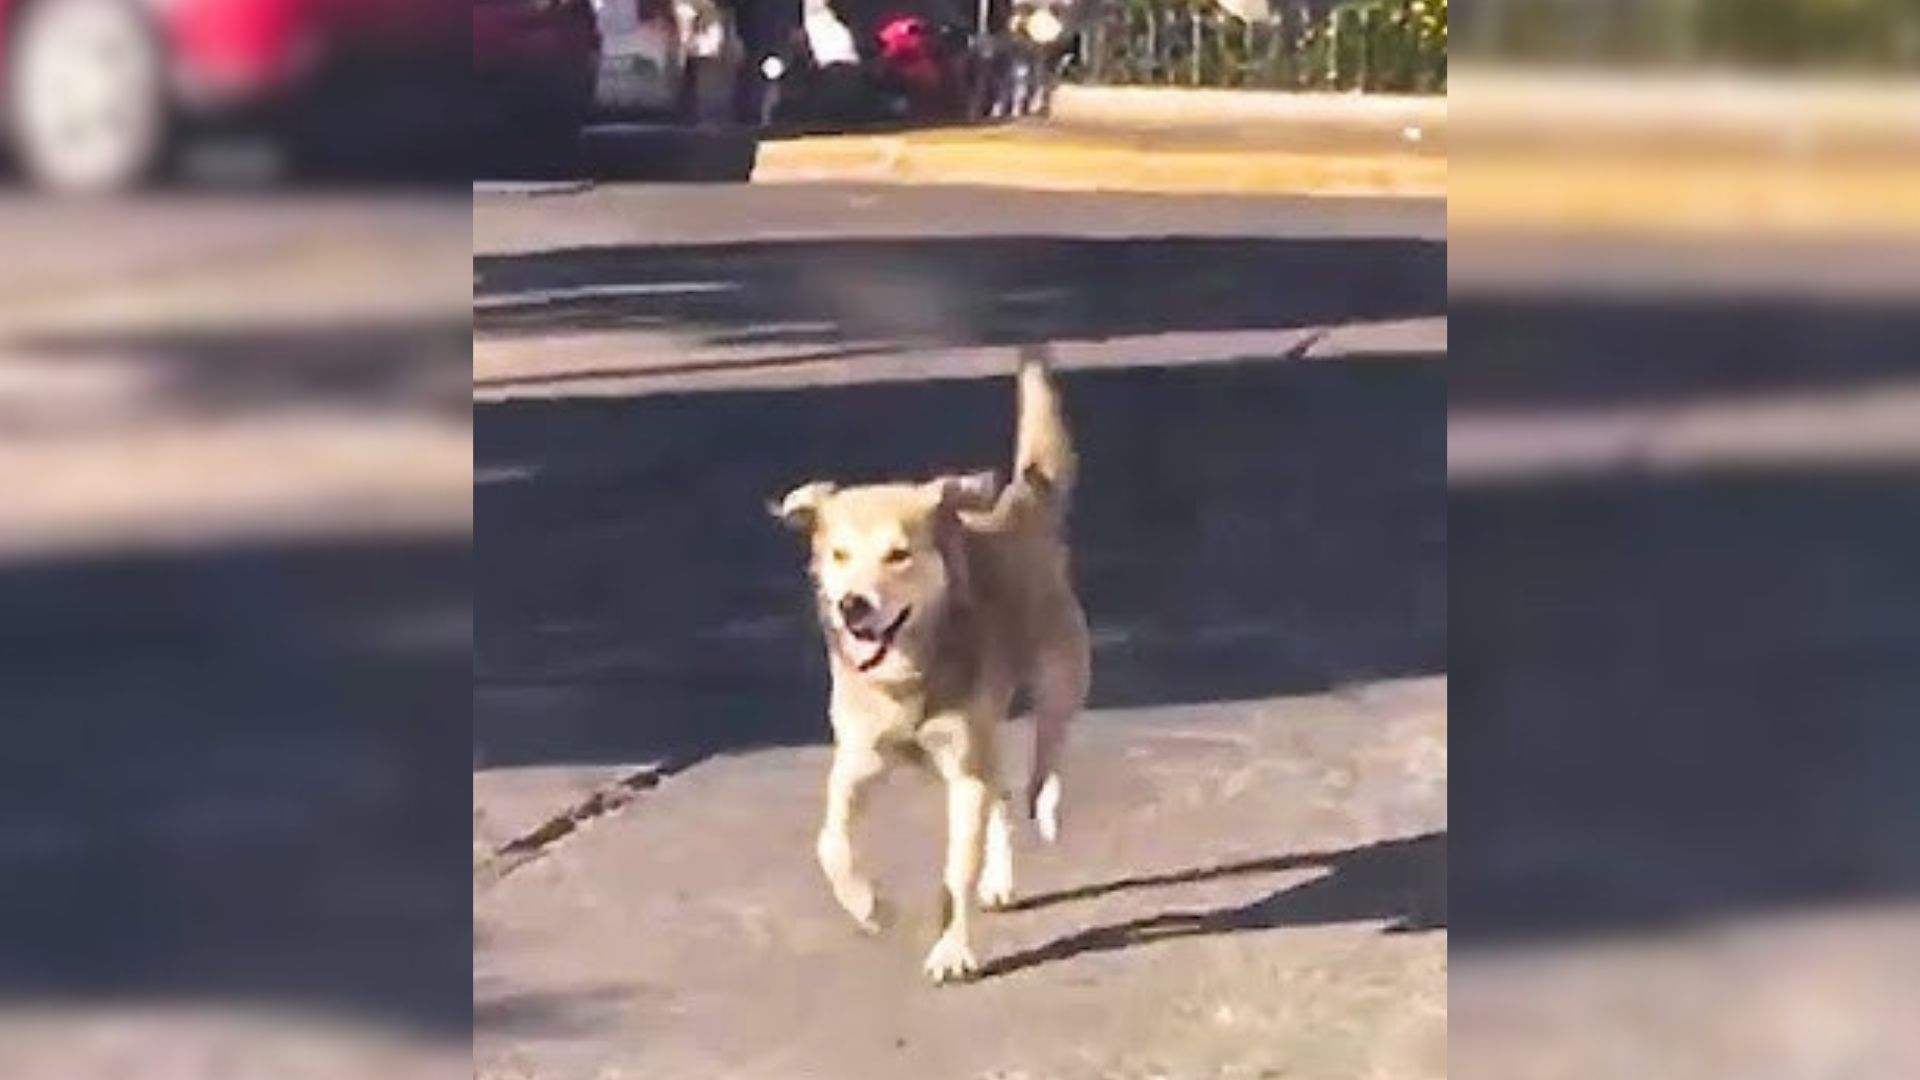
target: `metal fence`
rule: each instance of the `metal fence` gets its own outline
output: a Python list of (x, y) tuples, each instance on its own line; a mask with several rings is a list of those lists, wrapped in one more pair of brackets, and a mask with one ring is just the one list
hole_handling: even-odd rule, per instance
[(1447, 76), (1447, 0), (1272, 0), (1267, 18), (1241, 19), (1208, 0), (1115, 0), (1091, 17), (1069, 78), (1093, 84), (1439, 93), (1445, 93)]

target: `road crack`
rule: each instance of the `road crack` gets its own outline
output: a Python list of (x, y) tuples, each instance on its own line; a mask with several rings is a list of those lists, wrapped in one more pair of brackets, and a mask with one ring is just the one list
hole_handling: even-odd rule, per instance
[(476, 885), (490, 887), (522, 867), (545, 856), (560, 842), (596, 820), (617, 812), (633, 802), (641, 793), (655, 788), (672, 773), (665, 765), (647, 765), (600, 787), (516, 837), (493, 847), (487, 857), (474, 867)]

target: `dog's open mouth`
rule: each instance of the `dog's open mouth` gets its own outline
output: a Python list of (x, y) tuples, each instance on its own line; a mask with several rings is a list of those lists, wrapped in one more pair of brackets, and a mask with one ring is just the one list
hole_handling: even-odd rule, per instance
[(866, 672), (878, 666), (889, 654), (897, 636), (911, 615), (912, 608), (908, 605), (892, 621), (878, 630), (866, 630), (847, 627), (844, 631), (850, 640), (851, 650), (857, 671)]

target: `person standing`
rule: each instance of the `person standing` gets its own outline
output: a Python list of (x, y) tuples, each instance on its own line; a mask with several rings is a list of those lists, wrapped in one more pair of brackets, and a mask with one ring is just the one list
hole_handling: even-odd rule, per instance
[(803, 0), (721, 0), (732, 12), (745, 57), (738, 73), (734, 97), (735, 121), (757, 125), (765, 120), (767, 96), (772, 88), (766, 65), (769, 58), (779, 58), (783, 69), (790, 63), (795, 43), (803, 33)]

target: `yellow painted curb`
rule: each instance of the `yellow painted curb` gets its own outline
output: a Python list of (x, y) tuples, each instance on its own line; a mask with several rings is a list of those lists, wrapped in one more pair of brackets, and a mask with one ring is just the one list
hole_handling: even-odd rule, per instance
[(1447, 169), (1445, 159), (1412, 155), (1333, 155), (1295, 152), (1186, 150), (1157, 152), (1143, 147), (1085, 142), (1022, 143), (1005, 138), (966, 139), (949, 134), (924, 136), (839, 136), (763, 143), (752, 178), (757, 183), (840, 181), (982, 185), (1043, 190), (1192, 194), (1274, 194), (1445, 197)]
[(1569, 229), (1711, 235), (1920, 235), (1920, 167), (1898, 155), (1841, 160), (1748, 153), (1649, 154), (1630, 151), (1466, 152), (1450, 175), (1448, 159), (1410, 154), (1323, 154), (1255, 149), (1155, 151), (1148, 146), (1086, 141), (1025, 141), (999, 133), (930, 133), (900, 136), (839, 136), (766, 143), (761, 147), (753, 179), (760, 183), (835, 181), (977, 185), (1043, 190), (1191, 194), (1289, 194), (1331, 196), (1409, 196), (1447, 199), (1451, 226), (1489, 230)]
[(1496, 230), (1572, 229), (1728, 236), (1920, 235), (1920, 193), (1914, 162), (1895, 159), (1843, 161), (1668, 157), (1555, 155), (1474, 156), (1464, 156), (1455, 172), (1449, 200), (1449, 225), (1454, 228)]

